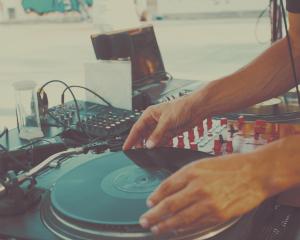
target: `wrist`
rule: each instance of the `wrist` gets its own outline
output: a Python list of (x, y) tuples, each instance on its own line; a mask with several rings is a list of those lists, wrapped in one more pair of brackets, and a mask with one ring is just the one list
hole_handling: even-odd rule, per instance
[(261, 186), (262, 190), (267, 197), (273, 196), (296, 186), (300, 183), (300, 165), (297, 157), (300, 152), (298, 147), (295, 143), (299, 142), (299, 136), (293, 136), (272, 143), (260, 148), (256, 151), (249, 154), (253, 162), (253, 168), (254, 174), (258, 180), (258, 184)]
[[(206, 87), (205, 89), (201, 89), (201, 90), (188, 95), (186, 100), (190, 110), (192, 118), (192, 120), (203, 120), (211, 116), (211, 113), (209, 111), (210, 107), (206, 96)], [(206, 98), (206, 102), (205, 100)]]

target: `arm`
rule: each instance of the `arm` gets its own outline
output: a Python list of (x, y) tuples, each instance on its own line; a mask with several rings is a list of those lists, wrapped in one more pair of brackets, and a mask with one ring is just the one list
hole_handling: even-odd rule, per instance
[(161, 234), (169, 231), (181, 229), (189, 229), (195, 227), (199, 230), (199, 227), (207, 228), (243, 215), (257, 206), (267, 198), (300, 184), (300, 163), (299, 161), (300, 151), (299, 147), (300, 135), (288, 137), (263, 147), (254, 152), (245, 154), (235, 154), (199, 161), (186, 166), (177, 172), (164, 182), (148, 199), (148, 205), (153, 208), (143, 216), (140, 221), (142, 226), (149, 228), (156, 234)]
[[(124, 149), (128, 149), (134, 146), (138, 147), (142, 146), (143, 141), (147, 140), (147, 147), (150, 148), (167, 142), (173, 137), (197, 125), (202, 120), (210, 116), (238, 110), (279, 95), (285, 92), (295, 86), (287, 43), (287, 39), (282, 39), (272, 46), (256, 59), (245, 67), (231, 75), (212, 82), (202, 89), (188, 96), (176, 100), (172, 102), (150, 107), (143, 114), (140, 119), (133, 127), (124, 145)], [(295, 14), (289, 13), (290, 25), (290, 33), (296, 65), (299, 79), (300, 79), (300, 14)]]
[[(287, 39), (284, 38), (273, 45), (252, 62), (238, 71), (231, 75), (212, 82), (202, 89), (192, 94), (190, 100), (193, 104), (193, 112), (201, 116), (211, 116), (228, 112), (236, 111), (279, 95), (294, 87), (295, 83), (293, 78), (290, 57), (288, 47)], [(292, 43), (298, 78), (300, 77), (300, 14), (289, 13), (290, 27), (289, 31)]]

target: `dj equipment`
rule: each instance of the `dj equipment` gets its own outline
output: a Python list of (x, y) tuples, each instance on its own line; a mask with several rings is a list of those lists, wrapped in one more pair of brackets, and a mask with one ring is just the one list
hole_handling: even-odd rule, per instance
[(130, 111), (109, 106), (102, 105), (83, 101), (79, 101), (80, 118), (80, 122), (78, 122), (78, 118), (76, 116), (76, 109), (73, 102), (66, 103), (62, 106), (56, 106), (48, 110), (49, 114), (47, 118), (47, 122), (43, 124), (46, 126), (55, 126), (74, 129), (85, 133), (89, 136), (93, 137), (97, 137), (97, 139), (105, 139), (128, 134), (129, 131), (140, 115), (142, 113), (138, 111)]
[[(160, 183), (164, 179), (184, 165), (211, 155), (194, 151), (164, 148), (152, 150), (132, 150), (124, 152), (110, 153), (99, 156), (90, 154), (73, 157), (61, 163), (59, 168), (46, 169), (36, 177), (37, 184), (34, 189), (37, 197), (28, 208), (21, 213), (11, 213), (3, 211), (0, 204), (0, 233), (1, 239), (11, 238), (18, 239), (43, 240), (66, 239), (104, 239), (181, 239), (205, 239), (204, 235), (208, 234), (211, 236), (231, 226), (235, 220), (208, 230), (189, 233), (183, 233), (175, 236), (166, 235), (159, 238), (154, 236), (148, 231), (139, 226), (138, 219), (147, 210), (146, 199)], [(2, 197), (0, 203), (4, 202)]]
[(132, 77), (133, 87), (145, 85), (149, 82), (157, 82), (168, 79), (162, 58), (156, 38), (153, 26), (149, 25), (147, 26), (143, 26), (139, 28), (130, 29), (125, 31), (105, 33), (107, 34), (92, 35), (91, 38), (95, 53), (97, 59), (108, 60), (130, 59), (132, 66)]
[[(153, 150), (134, 150), (126, 152), (106, 153), (99, 155), (92, 154), (58, 158), (53, 160), (28, 182), (24, 182), (21, 189), (15, 184), (20, 177), (10, 172), (7, 177), (9, 183), (4, 190), (0, 186), (0, 239), (28, 239), (33, 240), (72, 239), (155, 239), (149, 232), (140, 228), (138, 224), (138, 218), (146, 210), (145, 199), (164, 178), (184, 165), (194, 160), (215, 155), (230, 154), (234, 152), (248, 152), (277, 139), (299, 132), (300, 128), (297, 124), (287, 123), (274, 123), (263, 120), (249, 121), (244, 116), (239, 116), (236, 120), (221, 118), (208, 119), (194, 128), (176, 137), (164, 148)], [(83, 129), (88, 130), (88, 134), (102, 140), (84, 146), (86, 150), (97, 150), (101, 152), (115, 150), (113, 146), (115, 140), (120, 148), (130, 128), (139, 116), (140, 112), (129, 111), (86, 102), (79, 102), (81, 123), (87, 124)], [(63, 124), (65, 128), (53, 127), (57, 131), (67, 131), (59, 136), (63, 139), (70, 131), (82, 132), (82, 128), (77, 122), (74, 106), (71, 102), (48, 110), (54, 119), (47, 121), (48, 126)], [(231, 239), (231, 233), (243, 223), (243, 219), (235, 225), (233, 221), (206, 231), (185, 232), (178, 236), (165, 236), (159, 239), (207, 239), (215, 234), (221, 234), (226, 239)], [(190, 90), (177, 89), (179, 91), (169, 91), (168, 99), (174, 93), (174, 98), (180, 95), (188, 94)], [(117, 128), (113, 131), (103, 129), (117, 122), (122, 122), (124, 128)], [(35, 169), (44, 162), (35, 162)], [(168, 100), (166, 95), (163, 99)], [(58, 151), (57, 148), (52, 154)]]

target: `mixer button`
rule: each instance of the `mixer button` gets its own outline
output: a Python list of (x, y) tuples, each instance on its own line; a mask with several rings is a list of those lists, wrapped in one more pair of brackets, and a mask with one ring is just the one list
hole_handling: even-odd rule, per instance
[(204, 131), (203, 124), (202, 124), (197, 127), (199, 138), (203, 137)]
[(222, 145), (220, 140), (219, 139), (215, 139), (217, 140), (214, 140), (214, 148), (213, 149), (216, 154), (217, 154), (221, 153)]
[(245, 122), (245, 120), (244, 116), (239, 116), (238, 119), (238, 126), (239, 130), (241, 130)]
[(184, 136), (181, 135), (177, 137), (178, 141), (177, 147), (180, 148), (184, 148), (185, 147), (184, 140)]
[(256, 120), (255, 122), (255, 126), (254, 128), (255, 134), (264, 134), (266, 130), (266, 124), (267, 122), (263, 120)]
[(198, 151), (198, 146), (195, 142), (191, 142), (190, 145), (190, 149), (196, 151)]
[(230, 139), (228, 142), (227, 140), (226, 148), (226, 152), (229, 153), (233, 153), (233, 143)]
[(208, 130), (212, 128), (213, 123), (212, 118), (207, 118), (207, 128)]
[(193, 128), (189, 130), (188, 133), (188, 137), (190, 142), (194, 142), (195, 139), (194, 128)]
[(221, 126), (227, 126), (227, 122), (228, 122), (227, 118), (221, 118), (220, 122)]

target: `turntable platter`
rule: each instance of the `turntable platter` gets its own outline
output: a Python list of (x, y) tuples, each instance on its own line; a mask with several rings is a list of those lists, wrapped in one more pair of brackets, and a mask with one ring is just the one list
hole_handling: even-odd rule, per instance
[[(41, 213), (44, 224), (54, 233), (62, 239), (102, 239), (157, 239), (147, 230), (140, 227), (139, 222), (140, 216), (145, 213), (148, 209), (146, 205), (146, 199), (164, 179), (187, 163), (207, 157), (211, 157), (211, 155), (200, 152), (178, 149), (160, 148), (153, 150), (133, 150), (122, 152), (107, 154), (98, 158), (89, 161), (67, 173), (56, 182), (47, 198), (42, 202)], [(204, 232), (211, 236), (214, 231), (218, 233), (220, 229), (224, 229), (233, 224), (232, 222)], [(187, 239), (184, 237), (176, 236), (176, 239)], [(171, 239), (165, 236), (161, 239)], [(194, 236), (198, 233), (190, 233)], [(203, 237), (198, 239), (208, 239)]]
[(170, 174), (167, 171), (159, 170), (148, 171), (135, 166), (129, 158), (121, 152), (94, 160), (68, 173), (56, 183), (51, 195), (51, 201), (54, 209), (63, 215), (81, 221), (98, 224), (115, 224), (119, 225), (126, 224), (138, 224), (138, 220), (142, 213), (147, 210), (145, 200), (148, 196), (160, 183), (164, 179)]

